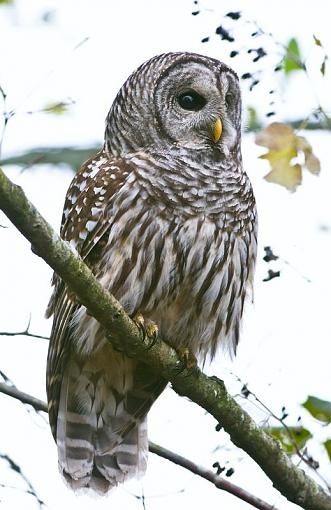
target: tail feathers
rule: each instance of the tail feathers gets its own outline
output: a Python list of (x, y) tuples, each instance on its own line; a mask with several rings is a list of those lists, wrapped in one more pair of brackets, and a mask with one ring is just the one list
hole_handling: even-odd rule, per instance
[(100, 494), (104, 494), (114, 487), (132, 477), (139, 477), (143, 475), (147, 466), (147, 458), (148, 448), (146, 418), (141, 422), (139, 422), (125, 438), (122, 443), (106, 452), (101, 454), (96, 451), (91, 443), (89, 444), (76, 443), (69, 446), (72, 442), (69, 437), (66, 442), (66, 457), (65, 462), (61, 462), (59, 454), (59, 467), (67, 483), (73, 490), (77, 490), (85, 488), (91, 488)]
[(147, 420), (146, 417), (138, 423), (133, 423), (133, 428), (124, 438), (121, 443), (114, 447), (110, 451), (103, 453), (96, 451), (94, 460), (96, 468), (104, 477), (115, 485), (123, 482), (132, 477), (140, 477), (145, 473), (147, 465), (148, 442), (147, 437)]
[(109, 386), (109, 382), (105, 381), (102, 374), (95, 376), (91, 381), (91, 374), (82, 372), (76, 363), (71, 362), (63, 377), (57, 423), (57, 441), (59, 461), (59, 468), (69, 486), (75, 490), (86, 488), (90, 488), (101, 494), (108, 492), (111, 488), (134, 476), (140, 476), (146, 471), (148, 446), (146, 416), (139, 419), (127, 411), (124, 406), (124, 396), (120, 397), (118, 392)]

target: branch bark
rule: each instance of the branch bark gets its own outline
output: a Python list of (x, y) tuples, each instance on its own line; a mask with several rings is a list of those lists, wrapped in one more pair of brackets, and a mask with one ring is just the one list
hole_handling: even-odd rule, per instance
[[(260, 510), (278, 510), (275, 506), (269, 504), (238, 486), (226, 480), (207, 469), (194, 463), (188, 459), (177, 454), (153, 442), (149, 441), (149, 451), (186, 469), (212, 483), (216, 486), (215, 487), (230, 493)], [(0, 392), (12, 397), (22, 402), (22, 403), (31, 405), (36, 411), (43, 411), (47, 413), (47, 404), (41, 400), (19, 390), (15, 387), (4, 383), (0, 383)]]
[(22, 189), (11, 182), (0, 169), (0, 207), (12, 222), (31, 243), (33, 251), (58, 273), (89, 311), (103, 326), (109, 334), (109, 340), (115, 348), (123, 350), (128, 356), (135, 357), (149, 365), (167, 380), (171, 382), (174, 389), (179, 395), (186, 396), (212, 414), (230, 436), (234, 444), (248, 453), (259, 465), (271, 480), (274, 486), (289, 500), (307, 510), (331, 510), (331, 497), (313, 480), (302, 470), (294, 465), (276, 440), (261, 429), (228, 393), (223, 382), (215, 377), (208, 377), (197, 367), (191, 370), (184, 368), (175, 351), (160, 339), (149, 349), (148, 340), (143, 339), (141, 333), (116, 299), (103, 289), (87, 266), (71, 250), (67, 243), (62, 241), (31, 203), (27, 199)]

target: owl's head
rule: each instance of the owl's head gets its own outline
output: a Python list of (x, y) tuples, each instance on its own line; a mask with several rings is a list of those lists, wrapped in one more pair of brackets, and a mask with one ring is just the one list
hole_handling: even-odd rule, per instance
[(106, 128), (106, 147), (112, 154), (121, 156), (129, 152), (150, 148), (162, 150), (172, 147), (183, 147), (189, 149), (218, 151), (226, 156), (239, 145), (241, 124), (241, 102), (238, 78), (234, 71), (224, 64), (214, 59), (193, 53), (168, 53), (153, 58), (142, 65), (130, 76), (120, 90), (107, 117)]

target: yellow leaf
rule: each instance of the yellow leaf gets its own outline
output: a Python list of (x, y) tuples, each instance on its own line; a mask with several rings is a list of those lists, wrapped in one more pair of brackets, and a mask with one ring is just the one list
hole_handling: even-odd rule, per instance
[(283, 164), (278, 167), (274, 167), (264, 178), (269, 182), (275, 183), (286, 187), (289, 191), (293, 192), (296, 190), (297, 186), (301, 184), (302, 178), (302, 170), (300, 164), (291, 165), (287, 165)]
[(301, 150), (305, 153), (312, 152), (312, 147), (311, 145), (305, 137), (300, 136), (296, 136), (296, 145), (299, 150)]
[(269, 148), (271, 150), (282, 150), (288, 147), (293, 146), (294, 142), (295, 134), (291, 127), (281, 123), (274, 122), (264, 129), (257, 134), (255, 140), (256, 144)]
[(285, 149), (279, 150), (272, 150), (258, 157), (261, 159), (265, 159), (268, 160), (271, 166), (280, 162), (288, 162), (292, 159), (297, 156), (297, 150), (293, 146), (291, 147), (286, 147)]
[(312, 173), (316, 175), (318, 175), (320, 171), (320, 162), (318, 158), (312, 153), (305, 155), (305, 167)]
[(312, 146), (304, 137), (296, 135), (295, 131), (291, 127), (284, 124), (275, 122), (271, 124), (256, 135), (256, 143), (269, 149), (269, 151), (259, 157), (268, 161), (272, 170), (264, 177), (268, 182), (272, 182), (283, 186), (292, 192), (296, 190), (297, 186), (302, 183), (302, 166), (297, 163), (297, 158), (300, 154), (304, 156), (304, 165), (312, 174), (318, 174), (320, 170), (320, 163), (317, 157), (313, 153)]
[(313, 154), (312, 146), (311, 145), (307, 140), (306, 138), (299, 136), (297, 136), (297, 145), (298, 149), (303, 151), (305, 160), (304, 166), (312, 173), (316, 175), (318, 175), (320, 171), (320, 162), (318, 158)]

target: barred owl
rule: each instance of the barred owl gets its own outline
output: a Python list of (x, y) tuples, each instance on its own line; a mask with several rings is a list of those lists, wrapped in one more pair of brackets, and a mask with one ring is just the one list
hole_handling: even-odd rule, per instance
[[(131, 317), (139, 314), (158, 325), (161, 338), (177, 349), (186, 348), (201, 360), (212, 359), (219, 346), (235, 353), (244, 303), (252, 283), (256, 254), (257, 219), (254, 198), (250, 182), (242, 166), (240, 143), (241, 135), (241, 102), (237, 75), (228, 66), (214, 59), (191, 53), (170, 53), (155, 57), (145, 63), (130, 76), (119, 91), (107, 116), (104, 148), (83, 165), (72, 181), (66, 196), (60, 235), (76, 250), (105, 288), (117, 298)], [(54, 275), (54, 290), (48, 309), (48, 315), (54, 315), (47, 365), (47, 390), (50, 425), (57, 444), (60, 470), (72, 489), (89, 487), (99, 492), (105, 492), (130, 477), (144, 473), (148, 448), (146, 414), (166, 385), (166, 381), (142, 363), (114, 350), (106, 340), (103, 328), (73, 296), (62, 280)]]

